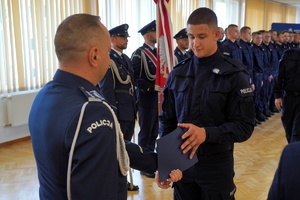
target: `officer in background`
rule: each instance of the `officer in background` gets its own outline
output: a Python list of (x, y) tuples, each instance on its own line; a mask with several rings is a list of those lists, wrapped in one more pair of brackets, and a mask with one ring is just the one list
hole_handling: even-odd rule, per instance
[(285, 50), (283, 46), (284, 41), (284, 37), (283, 32), (278, 32), (278, 34), (276, 42), (276, 47), (279, 60), (280, 59), (281, 59), (283, 55)]
[(252, 35), (252, 41), (253, 63), (253, 81), (255, 86), (254, 95), (254, 106), (256, 115), (256, 119), (261, 122), (262, 122), (267, 120), (266, 116), (263, 115), (263, 109), (260, 96), (261, 92), (261, 88), (263, 87), (264, 64), (263, 49), (261, 46), (262, 40), (262, 33), (260, 32), (253, 32)]
[(289, 42), (288, 43), (289, 49), (296, 49), (296, 45), (293, 43), (294, 39), (294, 32), (290, 31), (288, 31), (289, 35)]
[(188, 37), (186, 33), (186, 28), (184, 28), (178, 32), (173, 38), (176, 39), (177, 46), (175, 50), (174, 49), (175, 61), (175, 65), (176, 65), (183, 60), (189, 57), (189, 52), (185, 51), (189, 48)]
[(220, 49), (223, 55), (227, 57), (233, 58), (239, 60), (242, 64), (242, 52), (241, 48), (237, 42), (240, 36), (239, 30), (237, 25), (233, 24), (230, 24), (227, 29), (227, 34), (228, 40), (222, 44)]
[[(129, 37), (128, 30), (129, 27), (128, 24), (123, 24), (109, 30), (112, 48), (109, 53), (110, 57), (110, 63), (109, 68), (106, 74), (100, 83), (100, 92), (109, 103), (113, 106), (117, 108), (116, 113), (120, 126), (122, 132), (126, 141), (131, 141), (134, 131), (137, 109), (137, 101), (134, 84), (134, 74), (131, 62), (127, 55), (123, 53), (123, 50), (127, 48), (128, 38)], [(136, 185), (131, 185), (128, 181), (128, 190), (135, 191), (140, 188)]]
[(299, 34), (295, 32), (293, 33), (294, 35), (294, 39), (293, 37), (292, 45), (293, 49), (297, 50), (298, 48), (299, 50), (299, 40), (300, 42)]
[(264, 84), (261, 90), (261, 101), (263, 105), (263, 112), (264, 116), (269, 117), (271, 117), (274, 113), (270, 112), (269, 107), (269, 102), (271, 95), (271, 90), (273, 87), (273, 80), (277, 69), (279, 65), (279, 63), (276, 51), (273, 49), (273, 45), (270, 45), (271, 39), (271, 34), (269, 31), (266, 31), (262, 32), (262, 39), (263, 41), (261, 45), (264, 50), (264, 73), (263, 80)]
[(217, 43), (219, 50), (221, 46), (225, 35), (225, 32), (223, 28), (222, 27), (218, 27), (218, 29), (220, 32), (219, 41), (218, 39)]
[[(282, 49), (277, 45), (276, 41), (278, 40), (278, 34), (276, 30), (271, 29), (271, 30), (268, 31), (271, 33), (271, 40), (269, 45), (276, 51), (271, 53), (273, 54), (275, 53), (276, 55), (272, 55), (271, 63), (274, 62), (276, 62), (276, 68), (275, 66), (272, 70), (273, 74), (273, 80), (270, 86), (269, 91), (271, 92), (271, 96), (269, 102), (269, 108), (270, 112), (274, 113), (278, 113), (279, 112), (275, 105), (275, 96), (273, 92), (274, 82), (274, 80), (278, 74), (279, 65), (280, 57), (281, 59)], [(270, 65), (273, 66), (273, 64)]]
[(129, 37), (128, 30), (129, 27), (128, 24), (124, 24), (109, 30), (111, 42), (112, 47), (109, 53), (110, 57), (110, 63), (109, 68), (104, 78), (100, 83), (100, 89), (101, 93), (109, 103), (117, 108), (117, 114), (118, 120), (120, 124), (121, 129), (124, 135), (125, 140), (131, 141), (134, 130), (135, 123), (137, 110), (137, 102), (134, 84), (134, 73), (131, 61), (127, 55), (123, 53), (123, 50), (127, 48), (128, 38)]
[[(155, 46), (156, 41), (156, 22), (155, 20), (150, 23), (146, 25), (138, 31), (143, 36), (144, 40), (144, 44), (135, 51), (132, 55), (131, 60), (134, 71), (134, 77), (137, 88), (138, 106), (138, 118), (140, 129), (138, 136), (138, 144), (141, 146), (154, 151), (156, 143), (156, 139), (158, 135), (158, 91), (155, 90), (156, 70), (156, 58), (157, 54)], [(155, 177), (155, 174), (150, 174), (143, 172), (140, 174), (153, 178)]]
[(31, 109), (28, 124), (38, 171), (39, 185), (39, 196), (40, 200), (53, 199), (57, 200), (76, 199), (93, 199), (97, 200), (104, 199), (127, 200), (127, 185), (126, 174), (129, 167), (128, 154), (130, 161), (130, 167), (152, 173), (157, 169), (157, 161), (156, 154), (146, 149), (140, 150), (139, 146), (129, 142), (125, 143), (114, 112), (108, 103), (100, 94), (98, 84), (104, 76), (108, 68), (110, 60), (108, 53), (111, 47), (108, 31), (100, 21), (100, 17), (87, 14), (78, 14), (67, 17), (59, 26), (55, 36), (54, 46), (59, 63), (59, 68), (54, 75), (53, 80), (47, 83), (36, 96)]
[(239, 46), (241, 47), (242, 55), (242, 62), (247, 69), (249, 73), (249, 82), (253, 91), (255, 90), (255, 87), (253, 81), (253, 55), (250, 42), (251, 38), (251, 28), (247, 26), (245, 26), (240, 29), (240, 38), (238, 41)]
[(181, 146), (183, 153), (188, 153), (190, 158), (197, 156), (199, 161), (195, 165), (184, 171), (182, 180), (173, 184), (174, 188), (174, 199), (179, 200), (200, 199), (229, 200), (233, 200), (236, 189), (233, 179), (234, 175), (233, 162), (233, 156), (234, 142), (242, 142), (248, 139), (251, 135), (254, 128), (253, 92), (249, 85), (249, 81), (245, 72), (247, 71), (241, 63), (234, 59), (224, 58), (218, 49), (217, 44), (220, 32), (217, 29), (217, 18), (215, 13), (211, 10), (207, 8), (199, 8), (192, 12), (187, 21), (187, 30), (190, 46), (194, 52), (194, 56), (177, 65), (171, 72), (168, 77), (164, 90), (164, 98), (160, 115), (160, 135), (163, 137), (168, 134), (179, 126), (183, 128), (185, 132), (181, 138), (186, 140)]
[(282, 46), (284, 50), (285, 51), (290, 49), (289, 42), (290, 34), (289, 36), (289, 31), (285, 30), (283, 32), (282, 30), (284, 40), (282, 44)]
[[(225, 37), (225, 38), (221, 43), (219, 47), (223, 45), (221, 44), (224, 44), (228, 39), (228, 28), (226, 27), (224, 31)], [(220, 38), (220, 37), (219, 36), (219, 38)]]
[(285, 129), (286, 136), (288, 143), (297, 142), (295, 141), (300, 141), (300, 114), (299, 116), (300, 110), (300, 50), (289, 50), (285, 52), (285, 53), (283, 58), (280, 63), (278, 77), (275, 79), (274, 92), (276, 96), (275, 104), (278, 110), (282, 110), (282, 117), (281, 117), (284, 129)]

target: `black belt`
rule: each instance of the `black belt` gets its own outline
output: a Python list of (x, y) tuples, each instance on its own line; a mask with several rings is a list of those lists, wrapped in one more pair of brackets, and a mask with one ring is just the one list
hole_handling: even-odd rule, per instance
[(231, 150), (233, 148), (233, 144), (229, 143), (224, 143), (226, 144), (204, 144), (199, 146), (197, 153), (201, 155), (210, 155), (220, 153)]
[(263, 76), (263, 73), (260, 73), (254, 72), (254, 75), (257, 76)]
[(285, 93), (288, 95), (295, 96), (296, 97), (300, 96), (300, 92), (296, 92), (286, 91)]
[(128, 94), (133, 95), (133, 92), (131, 88), (127, 88), (129, 89), (116, 89), (114, 90), (116, 94), (117, 93), (124, 93)]

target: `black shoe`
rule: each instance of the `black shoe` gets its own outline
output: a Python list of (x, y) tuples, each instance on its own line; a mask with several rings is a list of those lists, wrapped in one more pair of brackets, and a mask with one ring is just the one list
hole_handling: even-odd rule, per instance
[(274, 113), (279, 113), (279, 110), (276, 108), (270, 109), (270, 111)]
[(272, 116), (275, 114), (270, 110), (266, 111)]
[(255, 126), (263, 124), (260, 122), (260, 121), (255, 118)]
[(140, 174), (145, 176), (149, 178), (155, 178), (155, 173), (148, 173), (141, 171)]
[(260, 116), (256, 116), (256, 119), (261, 122), (263, 122), (267, 120), (265, 116), (263, 115), (258, 115)]
[(265, 112), (262, 114), (266, 117), (271, 117), (272, 116), (269, 112)]
[(263, 114), (261, 114), (263, 118), (264, 117), (266, 120), (266, 122), (269, 118)]
[(139, 186), (137, 185), (133, 185), (133, 188), (129, 187), (131, 186), (129, 181), (128, 183), (127, 181), (127, 187), (128, 191), (138, 191), (139, 190)]

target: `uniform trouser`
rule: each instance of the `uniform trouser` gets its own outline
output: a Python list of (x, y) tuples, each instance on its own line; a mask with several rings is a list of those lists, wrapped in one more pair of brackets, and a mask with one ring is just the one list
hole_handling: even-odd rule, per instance
[(183, 178), (179, 181), (173, 184), (174, 188), (174, 199), (177, 200), (234, 200), (235, 186), (233, 179), (234, 175), (233, 164), (233, 150), (228, 151), (211, 155), (197, 155), (199, 160), (194, 166), (188, 169), (183, 172)]
[[(127, 180), (126, 176), (123, 176), (120, 172), (119, 170), (118, 182), (118, 186), (117, 190), (118, 192), (118, 196), (117, 200), (126, 200), (127, 198)], [(106, 192), (115, 192), (116, 190), (116, 188), (108, 188), (108, 191)], [(105, 187), (105, 182), (104, 182), (102, 187)], [(94, 197), (97, 198), (102, 198), (100, 197)], [(100, 185), (99, 187), (101, 187)]]
[(256, 116), (258, 116), (262, 114), (262, 107), (260, 101), (260, 94), (261, 88), (262, 76), (254, 76), (253, 81), (255, 86), (254, 95), (254, 105)]
[(122, 131), (124, 135), (124, 139), (130, 141), (131, 141), (132, 137), (132, 136), (134, 133), (134, 131), (135, 121), (119, 121), (121, 130)]
[(269, 97), (268, 95), (269, 101), (269, 110), (274, 110), (276, 109), (275, 102), (275, 96), (273, 92), (274, 82), (274, 78), (273, 78), (269, 85)]
[(287, 141), (290, 143), (297, 141), (300, 141), (300, 96), (294, 97), (296, 96), (286, 95), (283, 98), (282, 117), (281, 117), (284, 129), (285, 129)]
[(156, 139), (158, 135), (158, 109), (156, 108), (139, 106), (138, 117), (139, 115), (139, 121), (140, 131), (138, 137), (138, 144), (143, 147), (147, 148), (152, 151), (154, 151), (155, 147)]
[(263, 113), (267, 112), (269, 108), (268, 99), (268, 94), (269, 90), (268, 92), (270, 85), (270, 83), (268, 79), (264, 79), (263, 81), (263, 85), (261, 89), (260, 100), (261, 100), (262, 110)]

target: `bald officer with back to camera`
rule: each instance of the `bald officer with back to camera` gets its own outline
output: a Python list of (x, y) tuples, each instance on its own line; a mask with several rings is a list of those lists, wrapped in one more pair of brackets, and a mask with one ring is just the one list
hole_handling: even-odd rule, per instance
[[(100, 21), (100, 17), (86, 14), (77, 14), (68, 17), (60, 24), (56, 32), (54, 44), (59, 64), (59, 68), (54, 75), (53, 80), (46, 84), (36, 97), (31, 108), (29, 119), (29, 127), (33, 149), (36, 161), (40, 186), (39, 191), (39, 196), (41, 200), (49, 199), (62, 200), (70, 199), (77, 200), (93, 199), (98, 200), (127, 200), (127, 180), (126, 176), (130, 161), (130, 167), (154, 173), (157, 167), (155, 154), (132, 143), (124, 142), (114, 111), (101, 95), (97, 85), (104, 76), (108, 68), (110, 44), (108, 31)], [(180, 173), (171, 174), (171, 181), (180, 179)]]
[(224, 58), (218, 49), (217, 44), (220, 32), (217, 28), (217, 18), (215, 13), (211, 10), (207, 8), (198, 8), (189, 17), (187, 23), (187, 30), (190, 46), (194, 52), (194, 56), (175, 66), (169, 75), (164, 91), (164, 99), (162, 103), (162, 111), (160, 115), (160, 136), (164, 136), (168, 134), (179, 126), (185, 129), (186, 132), (182, 135), (182, 139), (187, 139), (181, 146), (183, 153), (189, 153), (191, 158), (196, 155), (199, 161), (193, 166), (183, 172), (183, 177), (180, 181), (173, 184), (174, 188), (174, 200), (233, 200), (236, 189), (233, 180), (234, 175), (233, 156), (234, 142), (242, 142), (248, 139), (253, 132), (254, 126), (253, 94), (249, 84), (245, 69), (240, 62), (230, 58)]

